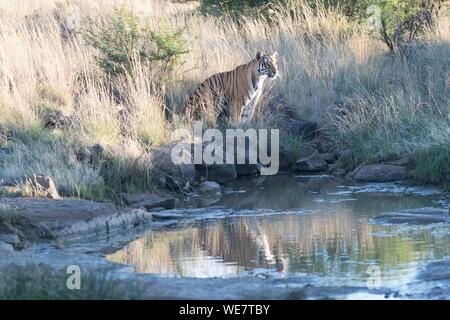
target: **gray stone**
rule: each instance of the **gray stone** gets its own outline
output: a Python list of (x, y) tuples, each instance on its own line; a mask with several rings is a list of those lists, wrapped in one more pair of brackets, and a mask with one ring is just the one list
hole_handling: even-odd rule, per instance
[(355, 176), (359, 170), (360, 170), (362, 166), (358, 166), (358, 167), (351, 171), (347, 174), (346, 174), (344, 178), (345, 178), (345, 180), (349, 181), (353, 181), (355, 177)]
[(176, 199), (172, 197), (162, 197), (157, 195), (153, 193), (120, 193), (122, 198), (127, 205), (137, 208), (144, 208), (149, 210), (160, 207), (167, 209), (171, 209), (175, 208), (176, 203)]
[[(154, 149), (149, 153), (148, 159), (144, 160), (149, 167), (153, 167), (158, 169), (164, 178), (159, 177), (159, 181), (163, 179), (168, 187), (175, 189), (188, 189), (194, 183), (196, 172), (194, 164), (177, 164), (172, 161), (172, 149), (177, 144), (169, 144), (167, 145), (161, 146)], [(188, 144), (185, 144), (185, 150), (190, 157), (192, 145)]]
[(326, 161), (322, 159), (322, 157), (317, 153), (315, 153), (309, 157), (301, 159), (292, 164), (292, 168), (293, 170), (298, 172), (313, 173), (317, 173), (326, 171), (328, 169), (328, 165)]
[(20, 238), (15, 234), (10, 233), (8, 234), (0, 234), (0, 242), (2, 242), (13, 245), (16, 245), (20, 243)]
[(258, 173), (259, 172), (258, 168), (258, 164), (236, 164), (236, 170), (237, 176), (243, 176), (254, 175)]
[(0, 252), (4, 251), (5, 252), (13, 252), (14, 250), (13, 246), (11, 244), (0, 241)]
[[(236, 147), (234, 157), (235, 164), (237, 176), (243, 176), (254, 175), (258, 173), (259, 172), (258, 167), (258, 157), (257, 153), (255, 154), (256, 158), (257, 159), (250, 159), (249, 154), (249, 146), (248, 141), (246, 141), (245, 148), (244, 147), (238, 148), (240, 147)], [(240, 157), (244, 156), (244, 162), (246, 163), (238, 163), (238, 159), (239, 157), (237, 156), (241, 156)], [(256, 160), (254, 161), (249, 161), (251, 160)], [(242, 162), (242, 160), (240, 161), (239, 162)]]
[(414, 225), (419, 225), (435, 223), (450, 223), (450, 215), (448, 209), (432, 208), (422, 208), (418, 209), (407, 210), (398, 212), (390, 212), (384, 213), (372, 219), (375, 223), (398, 224), (402, 224), (402, 223)]
[(406, 168), (402, 166), (387, 164), (376, 164), (363, 166), (357, 170), (354, 174), (354, 180), (358, 182), (389, 182), (401, 180), (405, 179), (406, 172)]
[(117, 228), (125, 228), (153, 221), (151, 214), (143, 210), (131, 208), (120, 208), (110, 203), (103, 203), (80, 199), (63, 199), (59, 200), (38, 198), (1, 198), (0, 203), (20, 208), (16, 210), (33, 228), (30, 232), (37, 229), (40, 236), (46, 239), (50, 237), (69, 237), (82, 235), (94, 232), (108, 232), (112, 229)]
[(65, 127), (69, 125), (70, 123), (70, 118), (65, 116), (61, 111), (57, 110), (55, 110), (47, 109), (46, 111), (45, 109), (43, 116), (43, 120), (45, 128), (50, 129), (60, 129)]
[(202, 164), (198, 165), (194, 165), (197, 171), (197, 174), (201, 177), (205, 177), (207, 180), (212, 181), (219, 183), (224, 183), (234, 181), (237, 177), (237, 173), (236, 168), (234, 164), (213, 164), (211, 165)]
[(420, 273), (418, 276), (418, 279), (428, 281), (450, 280), (450, 260), (444, 260), (442, 261), (438, 261), (429, 263)]
[(32, 186), (33, 190), (32, 191), (36, 197), (41, 195), (51, 199), (59, 199), (61, 198), (53, 181), (50, 176), (42, 175), (33, 175), (30, 179)]
[(337, 156), (335, 152), (329, 152), (325, 153), (321, 153), (319, 154), (320, 158), (328, 163), (334, 163), (336, 161), (337, 157)]
[(91, 156), (89, 149), (85, 147), (81, 147), (76, 153), (75, 156), (76, 154), (77, 161), (83, 162), (85, 161), (89, 161)]
[(203, 181), (199, 186), (199, 191), (203, 193), (214, 194), (220, 194), (221, 190), (221, 189), (220, 185), (216, 182), (212, 181)]

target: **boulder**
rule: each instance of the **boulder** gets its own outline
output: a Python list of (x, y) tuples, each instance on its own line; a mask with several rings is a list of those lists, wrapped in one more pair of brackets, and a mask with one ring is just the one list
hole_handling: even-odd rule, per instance
[(197, 174), (201, 177), (205, 177), (209, 181), (213, 181), (219, 183), (224, 183), (234, 181), (237, 177), (237, 173), (235, 164), (214, 164), (210, 165), (202, 164), (200, 165), (195, 165), (196, 171), (197, 169)]
[[(224, 152), (220, 155), (224, 157), (221, 163), (217, 163), (209, 165), (205, 163), (200, 164), (196, 164), (197, 174), (198, 176), (206, 178), (207, 180), (214, 181), (220, 183), (224, 183), (229, 182), (235, 180), (239, 176), (253, 175), (258, 173), (258, 164), (250, 164), (248, 150), (248, 142), (246, 146), (241, 148), (236, 147), (234, 151), (234, 163), (224, 163), (227, 158), (226, 150), (224, 144), (224, 150), (218, 152)], [(244, 155), (244, 163), (237, 164), (238, 154)], [(207, 145), (203, 145), (203, 149), (204, 147)]]
[(83, 162), (91, 160), (90, 159), (91, 155), (89, 149), (85, 147), (81, 147), (81, 148), (77, 150), (75, 154), (77, 161)]
[(217, 202), (221, 199), (221, 187), (217, 182), (211, 181), (203, 181), (199, 186), (199, 196), (197, 199), (196, 206), (199, 207), (205, 207), (210, 206)]
[[(147, 160), (149, 165), (159, 170), (163, 178), (160, 178), (169, 188), (176, 189), (180, 188), (187, 189), (194, 183), (196, 172), (194, 164), (185, 164), (187, 163), (177, 164), (172, 161), (172, 149), (177, 144), (170, 144), (161, 146), (154, 149), (150, 152)], [(190, 156), (191, 145), (186, 145), (186, 151)]]
[(436, 223), (450, 223), (450, 214), (448, 209), (432, 208), (421, 208), (417, 209), (406, 210), (398, 212), (390, 212), (384, 213), (372, 219), (376, 223), (399, 224), (405, 223), (407, 224), (418, 225)]
[(435, 281), (450, 280), (450, 260), (444, 258), (444, 260), (432, 262), (426, 265), (418, 275), (417, 278), (421, 280), (430, 281)]
[(3, 252), (13, 252), (14, 250), (13, 246), (10, 244), (0, 241), (0, 253)]
[(133, 208), (121, 208), (109, 203), (103, 203), (80, 199), (60, 199), (60, 200), (37, 198), (0, 198), (0, 203), (19, 208), (18, 212), (22, 217), (20, 225), (13, 225), (21, 231), (20, 237), (32, 241), (38, 241), (52, 239), (56, 237), (65, 237), (80, 236), (85, 234), (103, 232), (109, 233), (112, 229), (121, 229), (131, 227), (152, 221), (152, 215), (146, 211)]
[(60, 129), (66, 127), (71, 123), (70, 118), (65, 116), (61, 111), (57, 110), (54, 110), (48, 109), (46, 110), (45, 110), (42, 116), (43, 116), (43, 120), (45, 128), (50, 129)]
[(46, 197), (52, 199), (61, 199), (60, 195), (59, 195), (56, 187), (51, 177), (44, 175), (34, 175), (29, 179), (31, 182), (32, 192), (33, 196), (41, 196)]
[(0, 242), (6, 243), (14, 246), (20, 243), (20, 239), (16, 234), (8, 233), (6, 234), (0, 234)]
[[(258, 163), (250, 163), (249, 150), (249, 145), (247, 140), (246, 143), (245, 148), (241, 147), (242, 148), (236, 147), (234, 155), (236, 171), (238, 177), (241, 176), (255, 175), (259, 172), (258, 167)], [(237, 154), (244, 155), (245, 159), (245, 163), (237, 163), (238, 156), (239, 155)], [(255, 157), (258, 157), (257, 153)], [(258, 159), (256, 159), (256, 162), (258, 162)]]
[(203, 193), (210, 194), (220, 194), (221, 190), (221, 189), (220, 185), (216, 182), (212, 181), (203, 181), (199, 186), (199, 191)]
[(324, 153), (320, 153), (319, 156), (319, 157), (328, 163), (334, 163), (336, 161), (337, 157), (337, 156), (335, 152), (328, 152)]
[(348, 178), (355, 181), (360, 182), (391, 182), (405, 179), (406, 173), (406, 168), (403, 166), (388, 164), (381, 163), (383, 164), (377, 164), (362, 166), (350, 173)]
[(293, 163), (292, 168), (293, 170), (297, 172), (312, 173), (317, 173), (326, 171), (328, 169), (328, 165), (326, 161), (322, 159), (322, 158), (319, 153), (315, 153), (310, 156), (299, 160)]
[(120, 193), (121, 196), (126, 205), (136, 208), (144, 208), (147, 210), (151, 210), (157, 208), (171, 209), (175, 208), (176, 203), (176, 199), (172, 197), (162, 197), (152, 193)]
[(104, 147), (98, 143), (88, 147), (82, 147), (78, 149), (75, 153), (77, 160), (81, 162), (88, 162), (92, 164), (98, 164), (98, 163), (102, 158), (104, 154)]

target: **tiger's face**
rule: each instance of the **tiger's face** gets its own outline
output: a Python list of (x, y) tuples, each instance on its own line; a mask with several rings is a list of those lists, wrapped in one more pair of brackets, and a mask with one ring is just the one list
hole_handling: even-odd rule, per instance
[(256, 55), (256, 59), (258, 60), (258, 64), (257, 71), (260, 75), (264, 75), (267, 76), (272, 79), (275, 79), (278, 73), (277, 62), (277, 58), (278, 54), (279, 53), (275, 52), (271, 54), (267, 54), (260, 52), (259, 51)]

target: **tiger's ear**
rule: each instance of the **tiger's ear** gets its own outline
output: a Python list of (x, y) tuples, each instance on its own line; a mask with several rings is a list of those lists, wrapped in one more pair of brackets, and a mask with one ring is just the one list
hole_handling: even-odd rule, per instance
[(277, 58), (278, 56), (278, 52), (275, 51), (271, 56), (274, 58)]
[(258, 60), (264, 55), (263, 52), (259, 51), (258, 51), (256, 55), (256, 59)]

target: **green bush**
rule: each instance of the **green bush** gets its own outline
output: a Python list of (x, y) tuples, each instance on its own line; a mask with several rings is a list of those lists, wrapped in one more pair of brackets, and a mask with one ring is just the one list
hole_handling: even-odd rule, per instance
[(437, 8), (442, 2), (442, 0), (370, 0), (365, 10), (367, 19), (372, 19), (374, 35), (380, 38), (384, 41), (391, 51), (402, 51), (409, 45), (411, 45), (424, 30), (432, 25), (433, 15)]
[(100, 66), (106, 74), (114, 76), (125, 73), (132, 74), (133, 66), (139, 63), (149, 67), (154, 71), (159, 71), (168, 76), (179, 65), (183, 63), (182, 56), (188, 52), (186, 43), (183, 38), (184, 28), (173, 29), (168, 27), (157, 30), (154, 30), (148, 19), (144, 19), (136, 15), (130, 10), (123, 6), (115, 9), (105, 20), (101, 22), (89, 19), (83, 31), (83, 35), (87, 42), (99, 51), (98, 61)]

